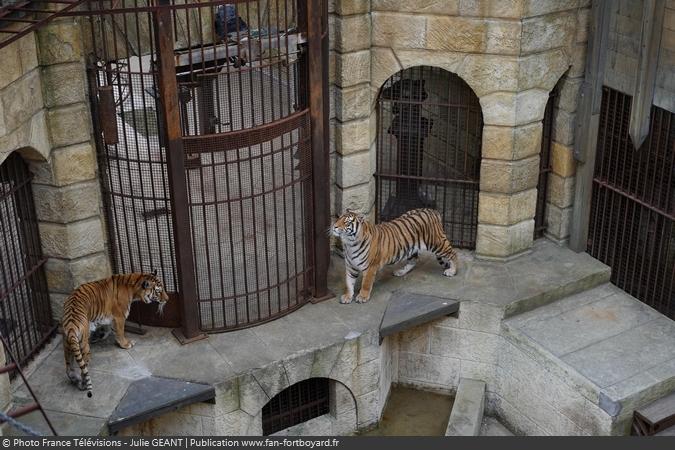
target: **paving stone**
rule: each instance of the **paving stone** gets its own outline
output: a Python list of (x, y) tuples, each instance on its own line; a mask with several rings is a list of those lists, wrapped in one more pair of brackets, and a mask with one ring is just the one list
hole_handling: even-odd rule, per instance
[(459, 309), (459, 302), (445, 298), (415, 294), (407, 292), (394, 292), (391, 296), (380, 325), (380, 338), (381, 340), (386, 336), (400, 332), (434, 320), (440, 317), (456, 313)]

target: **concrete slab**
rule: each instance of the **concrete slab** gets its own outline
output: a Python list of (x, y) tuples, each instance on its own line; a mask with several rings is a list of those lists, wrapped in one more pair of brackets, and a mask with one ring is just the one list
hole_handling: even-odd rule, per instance
[(427, 323), (441, 317), (448, 316), (455, 313), (459, 310), (459, 302), (455, 300), (427, 295), (423, 295), (406, 292), (394, 292), (391, 296), (389, 303), (383, 315), (379, 331), (380, 343), (386, 336), (410, 329), (422, 324)]
[(499, 437), (514, 436), (514, 434), (507, 428), (497, 419), (493, 417), (489, 416), (484, 416), (479, 435), (482, 436), (488, 436)]
[(461, 378), (459, 384), (452, 411), (448, 423), (445, 436), (479, 436), (483, 418), (486, 385), (483, 381), (465, 378)]

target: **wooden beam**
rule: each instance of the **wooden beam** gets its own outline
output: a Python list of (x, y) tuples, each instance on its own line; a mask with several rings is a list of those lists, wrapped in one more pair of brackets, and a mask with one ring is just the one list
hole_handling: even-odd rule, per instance
[(666, 0), (644, 0), (643, 7), (641, 41), (637, 72), (631, 107), (631, 115), (629, 127), (629, 134), (635, 148), (639, 149), (649, 134), (651, 108), (653, 101), (658, 61), (665, 9)]
[(575, 251), (582, 252), (586, 250), (588, 234), (595, 155), (597, 141), (606, 58), (606, 49), (610, 18), (613, 9), (611, 0), (594, 0), (592, 6), (592, 24), (589, 33), (589, 50), (587, 56), (584, 78), (580, 94), (579, 111), (576, 120), (574, 151), (575, 158), (578, 162), (577, 166), (574, 203), (569, 246)]

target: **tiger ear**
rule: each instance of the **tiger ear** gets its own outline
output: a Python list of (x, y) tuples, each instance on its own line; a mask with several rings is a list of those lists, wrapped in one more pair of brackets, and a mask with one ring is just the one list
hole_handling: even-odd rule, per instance
[(356, 213), (357, 217), (357, 221), (361, 223), (365, 221), (366, 220), (366, 216), (362, 213), (358, 212)]
[(157, 271), (156, 267), (154, 270), (153, 268), (152, 274), (153, 276), (157, 276), (158, 271)]

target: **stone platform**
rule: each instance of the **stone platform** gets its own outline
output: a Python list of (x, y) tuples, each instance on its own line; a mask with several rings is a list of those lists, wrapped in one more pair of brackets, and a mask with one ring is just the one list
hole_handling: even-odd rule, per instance
[[(211, 384), (216, 390), (215, 404), (194, 404), (160, 418), (145, 427), (130, 428), (126, 433), (261, 434), (261, 407), (282, 389), (309, 377), (323, 376), (333, 380), (335, 404), (329, 419), (301, 429), (312, 434), (348, 434), (378, 422), (392, 382), (432, 390), (455, 392), (460, 376), (486, 381), (486, 415), (496, 416), (519, 434), (617, 434), (617, 420), (643, 399), (621, 403), (622, 411), (615, 417), (601, 406), (632, 397), (629, 392), (615, 391), (624, 384), (608, 384), (604, 392), (609, 402), (600, 404), (599, 396), (587, 398), (575, 391), (576, 384), (591, 387), (608, 369), (608, 359), (588, 359), (584, 350), (597, 341), (600, 350), (608, 335), (585, 323), (582, 328), (568, 327), (553, 311), (573, 311), (575, 306), (591, 304), (597, 293), (606, 303), (617, 290), (608, 286), (609, 268), (585, 254), (578, 254), (544, 239), (536, 243), (531, 253), (506, 263), (474, 260), (470, 253), (462, 253), (459, 274), (447, 279), (433, 257), (422, 257), (416, 269), (403, 278), (392, 277), (393, 268), (385, 268), (378, 276), (370, 303), (339, 305), (337, 298), (303, 307), (283, 318), (249, 329), (209, 335), (208, 339), (182, 347), (167, 329), (153, 328), (145, 336), (133, 336), (137, 343), (131, 350), (121, 350), (111, 340), (93, 345), (91, 370), (94, 396), (91, 400), (67, 382), (59, 336), (55, 339), (31, 366), (29, 380), (60, 434), (104, 434), (106, 422), (132, 382), (150, 375)], [(386, 338), (379, 346), (379, 326), (391, 293), (397, 291), (461, 300), (458, 317), (445, 317)], [(614, 312), (620, 325), (608, 322), (616, 334), (640, 331), (640, 326), (656, 325), (654, 340), (667, 339), (668, 322), (625, 300)], [(536, 352), (527, 333), (534, 333), (545, 344), (553, 341), (546, 333), (545, 320), (550, 320), (550, 331), (563, 335), (555, 349)], [(333, 257), (329, 283), (334, 293), (342, 291), (343, 262)], [(621, 364), (625, 367), (646, 367), (641, 352), (628, 352)], [(12, 387), (16, 404), (27, 401), (25, 388), (17, 383)], [(660, 377), (672, 381), (675, 371), (662, 364)], [(589, 301), (575, 300), (575, 294), (589, 290)], [(34, 427), (45, 429), (36, 416), (26, 419)], [(661, 390), (668, 390), (670, 381), (659, 384)], [(556, 364), (562, 371), (550, 372)], [(551, 350), (563, 352), (558, 358)], [(666, 364), (668, 358), (653, 362)]]

